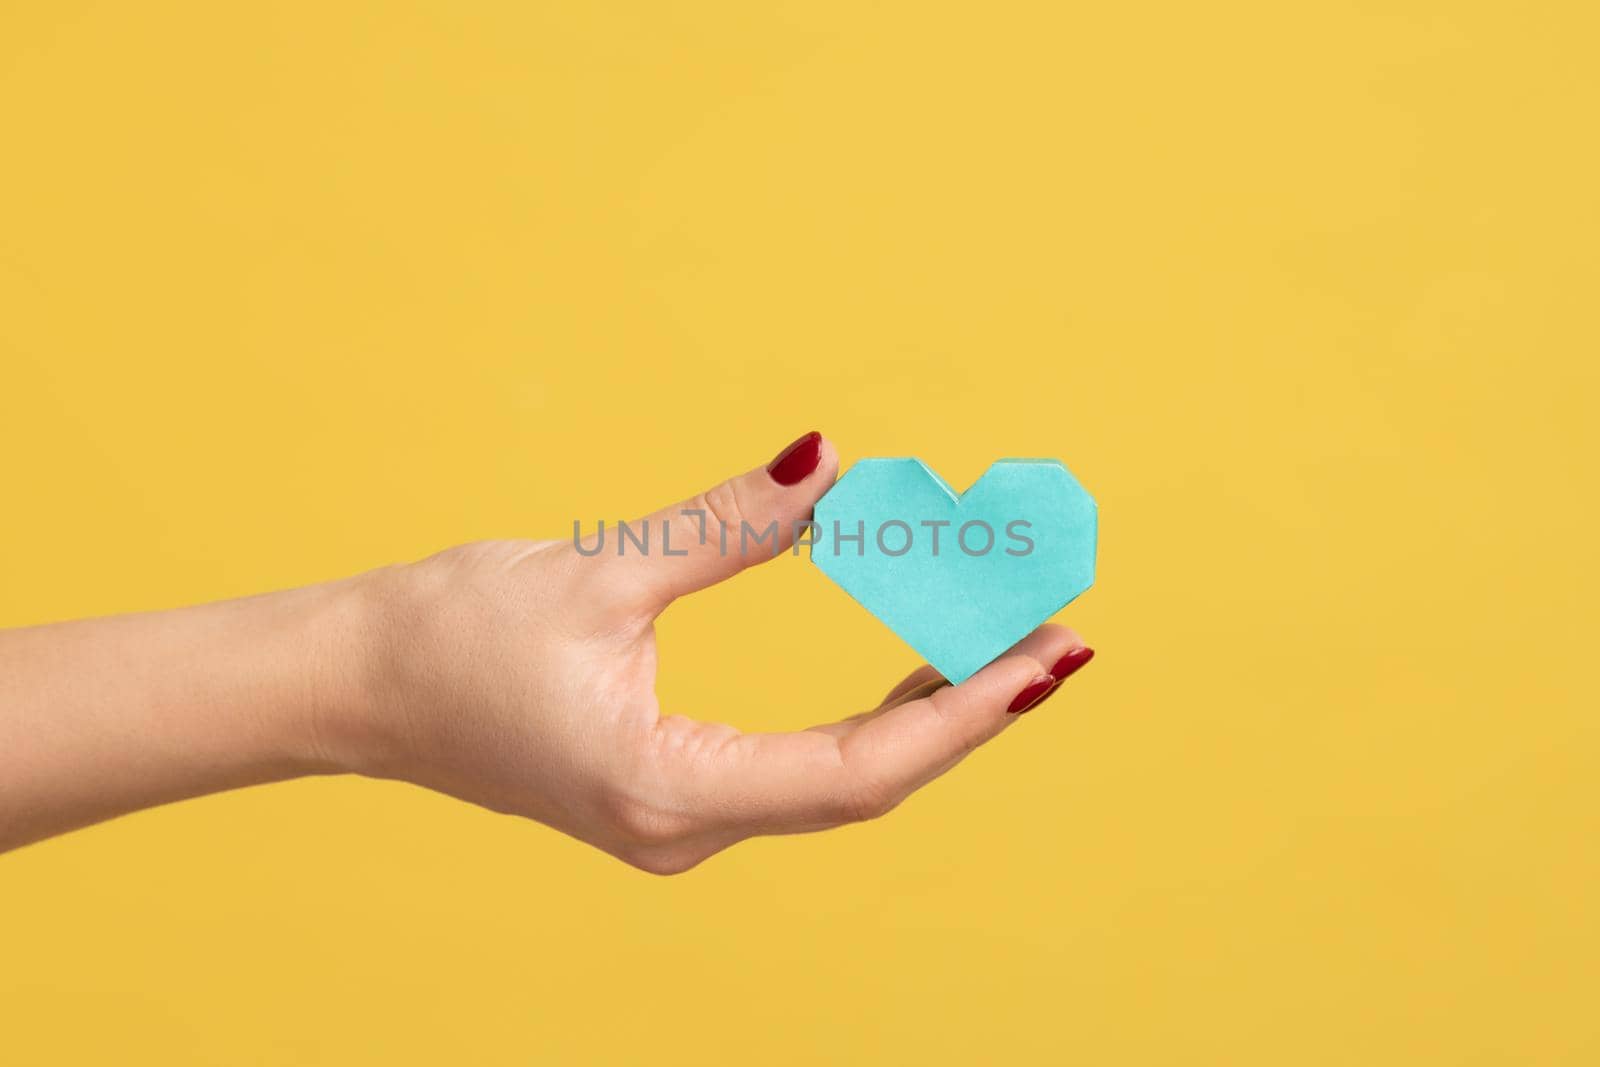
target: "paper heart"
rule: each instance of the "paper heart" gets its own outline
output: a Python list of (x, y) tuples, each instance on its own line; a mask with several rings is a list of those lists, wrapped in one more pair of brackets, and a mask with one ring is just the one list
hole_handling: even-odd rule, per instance
[(954, 684), (965, 680), (1093, 585), (1098, 517), (1094, 500), (1058, 460), (998, 460), (964, 493), (958, 494), (925, 464), (915, 458), (859, 460), (818, 502), (813, 515), (817, 526), (811, 557), (824, 573), (895, 632)]

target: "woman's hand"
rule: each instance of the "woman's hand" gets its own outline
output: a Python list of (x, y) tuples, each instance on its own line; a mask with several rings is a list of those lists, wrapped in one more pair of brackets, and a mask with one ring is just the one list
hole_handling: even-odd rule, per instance
[[(826, 441), (811, 433), (771, 462), (648, 518), (651, 552), (582, 549), (569, 542), (475, 544), (338, 582), (210, 605), (0, 632), (0, 850), (138, 809), (208, 792), (311, 774), (350, 772), (405, 779), (499, 810), (539, 820), (651, 872), (679, 872), (750, 835), (815, 830), (883, 814), (1044, 698), (1093, 654), (1063, 627), (1044, 626), (959, 686), (950, 687), (928, 666), (909, 674), (873, 710), (799, 733), (757, 734), (661, 712), (656, 699), (653, 620), (673, 599), (703, 588), (792, 546), (795, 530), (836, 476), (838, 458)], [(746, 543), (745, 525), (765, 540)]]
[(676, 598), (707, 587), (775, 554), (770, 538), (743, 549), (742, 523), (761, 534), (776, 522), (779, 552), (791, 548), (796, 528), (837, 476), (837, 455), (824, 439), (811, 433), (772, 461), (647, 518), (650, 551), (618, 555), (615, 533), (591, 556), (569, 542), (490, 542), (457, 547), (415, 564), (363, 575), (370, 648), (352, 700), (323, 702), (333, 710), (315, 719), (323, 761), (367, 774), (405, 779), (493, 809), (536, 819), (653, 873), (680, 872), (748, 836), (817, 830), (882, 815), (1042, 700), (1093, 654), (1066, 628), (1045, 625), (961, 685), (950, 687), (928, 666), (909, 674), (869, 711), (797, 733), (746, 734), (725, 725), (662, 712), (655, 695), (656, 651), (652, 621)]

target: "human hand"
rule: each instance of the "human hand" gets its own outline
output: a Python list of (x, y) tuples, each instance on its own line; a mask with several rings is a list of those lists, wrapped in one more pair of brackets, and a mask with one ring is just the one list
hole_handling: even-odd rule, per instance
[[(479, 542), (364, 577), (372, 640), (351, 715), (320, 723), (320, 748), (348, 770), (411, 781), (499, 811), (535, 819), (652, 873), (679, 873), (748, 836), (818, 830), (882, 815), (1036, 705), (1094, 654), (1068, 628), (1046, 624), (959, 686), (950, 686), (928, 665), (908, 674), (871, 710), (797, 733), (743, 733), (730, 726), (661, 712), (654, 689), (657, 653), (652, 621), (676, 598), (704, 588), (792, 547), (796, 529), (837, 476), (838, 457), (827, 441), (811, 433), (772, 461), (645, 519), (652, 551), (618, 555), (615, 542), (589, 556), (571, 542)], [(761, 533), (776, 522), (778, 541), (744, 543), (741, 523)]]

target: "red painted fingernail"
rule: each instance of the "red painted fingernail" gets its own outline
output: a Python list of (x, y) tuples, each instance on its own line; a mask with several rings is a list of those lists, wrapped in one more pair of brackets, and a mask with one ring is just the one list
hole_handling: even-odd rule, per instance
[(1019, 692), (1013, 700), (1007, 710), (1011, 715), (1027, 711), (1045, 698), (1055, 688), (1056, 680), (1051, 676), (1043, 676), (1032, 681)]
[(1051, 676), (1059, 683), (1093, 659), (1095, 654), (1094, 649), (1087, 647), (1081, 647), (1070, 650), (1061, 657), (1051, 669)]
[(796, 440), (780, 452), (767, 466), (768, 473), (779, 485), (792, 486), (803, 480), (815, 470), (820, 462), (822, 437), (819, 432), (813, 431)]

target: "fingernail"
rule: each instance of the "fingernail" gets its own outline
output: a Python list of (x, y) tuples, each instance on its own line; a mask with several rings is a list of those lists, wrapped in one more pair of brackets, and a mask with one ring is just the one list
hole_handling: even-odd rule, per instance
[(813, 431), (796, 440), (780, 452), (767, 466), (768, 473), (779, 485), (792, 486), (803, 480), (815, 470), (820, 462), (822, 437), (819, 432)]
[(1094, 658), (1095, 653), (1093, 649), (1088, 647), (1081, 647), (1070, 650), (1061, 657), (1051, 669), (1050, 673), (1056, 682), (1060, 682), (1082, 667)]
[(1007, 710), (1011, 714), (1017, 714), (1027, 711), (1045, 698), (1055, 688), (1056, 682), (1054, 676), (1043, 676), (1032, 681), (1019, 692), (1013, 700)]

